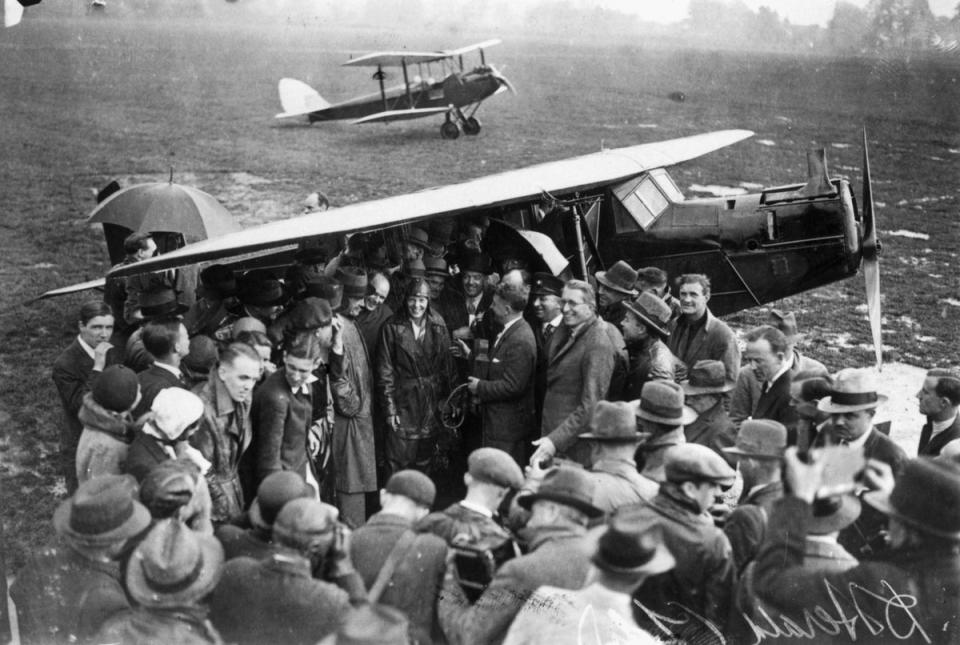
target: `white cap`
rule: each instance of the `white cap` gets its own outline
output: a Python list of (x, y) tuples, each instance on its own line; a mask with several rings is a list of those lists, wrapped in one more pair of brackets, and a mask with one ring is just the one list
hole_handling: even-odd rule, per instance
[(202, 416), (204, 409), (202, 400), (190, 391), (177, 387), (162, 389), (155, 397), (151, 407), (153, 418), (152, 425), (169, 439), (176, 440), (185, 430)]

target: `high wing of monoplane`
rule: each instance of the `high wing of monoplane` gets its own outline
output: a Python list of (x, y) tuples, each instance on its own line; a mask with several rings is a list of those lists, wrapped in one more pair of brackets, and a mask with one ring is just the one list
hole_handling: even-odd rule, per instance
[[(501, 43), (497, 38), (455, 49), (419, 52), (405, 50), (374, 52), (351, 59), (343, 64), (348, 67), (369, 67), (377, 69), (372, 76), (379, 84), (379, 92), (331, 104), (309, 85), (295, 79), (284, 78), (279, 82), (278, 89), (283, 110), (275, 118), (307, 117), (310, 122), (337, 120), (350, 120), (354, 124), (391, 122), (444, 114), (446, 118), (440, 133), (444, 139), (456, 139), (462, 130), (467, 135), (479, 134), (481, 125), (475, 114), (481, 103), (489, 97), (506, 90), (514, 92), (513, 84), (485, 59), (484, 49)], [(384, 86), (388, 68), (402, 69), (403, 84), (390, 87)], [(479, 51), (480, 64), (469, 70), (464, 64), (464, 55)], [(434, 78), (434, 71), (440, 72), (439, 81)], [(417, 74), (410, 78), (415, 67)]]

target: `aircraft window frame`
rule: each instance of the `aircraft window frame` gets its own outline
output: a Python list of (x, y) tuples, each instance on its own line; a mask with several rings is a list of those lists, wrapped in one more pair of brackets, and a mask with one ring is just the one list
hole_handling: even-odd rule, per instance
[(657, 169), (650, 172), (650, 176), (665, 195), (670, 202), (681, 202), (685, 200), (685, 197), (668, 172), (664, 169)]
[(652, 215), (654, 220), (667, 209), (670, 203), (666, 196), (660, 189), (657, 182), (649, 175), (639, 182), (632, 192), (643, 202)]

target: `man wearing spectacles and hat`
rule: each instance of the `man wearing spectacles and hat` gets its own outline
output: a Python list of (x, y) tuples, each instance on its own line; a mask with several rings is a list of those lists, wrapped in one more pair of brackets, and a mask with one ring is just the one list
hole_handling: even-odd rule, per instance
[[(839, 632), (831, 632), (833, 642), (881, 643), (906, 642), (947, 644), (960, 642), (957, 594), (960, 584), (960, 466), (955, 460), (920, 458), (907, 461), (896, 481), (888, 465), (875, 460), (868, 463), (864, 476), (874, 490), (862, 496), (864, 504), (889, 517), (890, 549), (875, 559), (861, 561), (859, 565), (842, 572), (826, 573), (806, 568), (805, 538), (823, 480), (825, 461), (815, 450), (807, 463), (802, 462), (794, 449), (785, 451), (785, 482), (789, 493), (777, 503), (769, 521), (770, 530), (758, 556), (755, 580), (758, 597), (789, 615), (801, 617), (818, 606), (833, 614), (854, 600), (857, 612)], [(827, 639), (826, 634), (817, 631), (812, 638)]]
[(620, 324), (629, 356), (629, 368), (625, 382), (623, 398), (627, 400), (639, 399), (644, 383), (653, 380), (673, 380), (678, 361), (668, 348), (665, 342), (669, 337), (670, 310), (662, 300), (649, 292), (640, 294), (631, 301), (622, 302), (625, 312)]
[(546, 472), (536, 493), (518, 496), (518, 503), (532, 513), (522, 535), (527, 541), (530, 551), (525, 555), (509, 560), (500, 567), (482, 595), (471, 605), (456, 579), (452, 564), (448, 564), (438, 605), (441, 624), (448, 640), (466, 645), (501, 643), (517, 614), (536, 589), (546, 585), (567, 589), (580, 589), (585, 583), (596, 542), (586, 537), (587, 521), (602, 517), (602, 511), (592, 504), (594, 484), (582, 469), (562, 465)]
[[(633, 596), (639, 606), (633, 611), (639, 625), (658, 636), (673, 637), (684, 642), (710, 642), (702, 639), (714, 638), (710, 625), (723, 632), (728, 619), (730, 603), (735, 584), (735, 572), (729, 540), (716, 526), (707, 512), (723, 488), (729, 488), (734, 482), (735, 472), (724, 459), (707, 447), (694, 444), (684, 444), (667, 448), (665, 470), (666, 480), (653, 500), (621, 509), (618, 514), (646, 528), (658, 525), (662, 528), (664, 543), (676, 560), (675, 568), (667, 572), (647, 579)], [(673, 634), (662, 634), (646, 612), (653, 611), (670, 620), (679, 619)], [(688, 612), (694, 612), (707, 622), (690, 620)]]
[(129, 541), (148, 529), (151, 514), (136, 498), (138, 486), (130, 476), (105, 475), (81, 484), (76, 493), (57, 508), (53, 518), (54, 529), (63, 542), (61, 546), (42, 549), (30, 555), (10, 589), (10, 595), (16, 604), (21, 643), (61, 643), (88, 642), (104, 621), (112, 615), (130, 607), (121, 582), (119, 562), (128, 548)]
[(960, 398), (960, 375), (956, 370), (940, 369), (933, 369), (928, 371), (921, 389), (917, 393), (919, 412), (927, 417), (927, 423), (922, 427), (918, 448), (918, 456), (937, 456), (941, 454), (950, 456), (960, 454)]
[[(818, 436), (814, 446), (845, 445), (862, 452), (864, 458), (879, 460), (889, 465), (896, 476), (907, 458), (905, 452), (893, 440), (873, 427), (873, 420), (877, 407), (887, 400), (886, 395), (878, 394), (874, 377), (870, 370), (849, 368), (840, 371), (835, 377), (830, 396), (823, 397), (818, 404), (818, 409), (830, 415), (830, 423)], [(883, 534), (886, 528), (886, 517), (870, 508), (865, 508), (857, 522), (841, 533), (840, 544), (858, 558), (869, 556), (884, 548)]]

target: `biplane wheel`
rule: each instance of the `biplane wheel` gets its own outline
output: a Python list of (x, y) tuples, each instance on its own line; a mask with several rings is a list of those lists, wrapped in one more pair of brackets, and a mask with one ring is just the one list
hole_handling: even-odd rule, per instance
[(469, 135), (476, 135), (480, 132), (481, 128), (481, 124), (477, 118), (471, 116), (465, 119), (463, 123), (463, 128), (464, 134)]
[(457, 124), (451, 121), (447, 121), (441, 127), (441, 137), (444, 139), (457, 139), (460, 134), (460, 130)]

